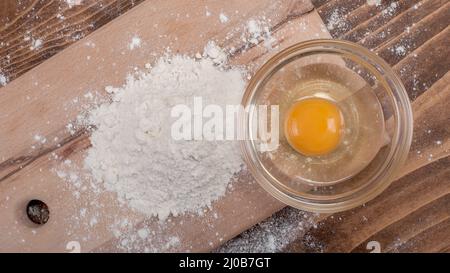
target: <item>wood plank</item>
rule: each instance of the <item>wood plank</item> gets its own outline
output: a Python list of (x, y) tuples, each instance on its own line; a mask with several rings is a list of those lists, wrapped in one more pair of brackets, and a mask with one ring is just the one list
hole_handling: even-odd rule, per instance
[(448, 56), (450, 49), (448, 45), (450, 42), (450, 26), (449, 26), (424, 44), (409, 55), (405, 56), (401, 61), (394, 66), (394, 70), (401, 78), (411, 100), (413, 100), (423, 93), (435, 82), (448, 72), (450, 68), (450, 58), (442, 58), (442, 56)]
[[(143, 1), (144, 0), (84, 0), (82, 5), (70, 7), (65, 1), (53, 0), (29, 0), (17, 2), (16, 0), (2, 0), (0, 4), (0, 17), (3, 23), (0, 29), (0, 73), (12, 81), (24, 73), (90, 33)], [(42, 40), (42, 44), (38, 49), (30, 50), (34, 40)]]
[(342, 1), (330, 1), (325, 4), (317, 9), (319, 14), (323, 19), (325, 24), (333, 37), (340, 35), (338, 33), (347, 31), (350, 27), (345, 21), (348, 19), (351, 12), (359, 7), (364, 4), (367, 0), (344, 0)]
[[(421, 251), (430, 253), (439, 252), (449, 252), (450, 238), (448, 235), (448, 230), (450, 226), (450, 220), (446, 220), (419, 234), (404, 244), (399, 246), (398, 251), (407, 252), (417, 252)], [(429, 240), (429, 238), (433, 238), (433, 240)]]
[(325, 4), (331, 0), (313, 0), (311, 1), (315, 8), (317, 8)]
[(450, 122), (450, 111), (448, 105), (448, 101), (450, 98), (450, 72), (446, 72), (448, 73), (443, 77), (424, 93), (413, 102), (414, 116), (414, 126), (413, 139), (410, 152), (408, 156), (407, 163), (404, 168), (405, 173), (411, 172), (426, 165), (435, 160), (447, 157), (450, 151), (450, 129), (448, 125)]
[[(314, 11), (303, 18), (302, 14), (311, 10), (310, 2), (288, 1), (277, 2), (269, 1), (254, 3), (237, 1), (228, 2), (226, 9), (218, 2), (208, 2), (208, 8), (214, 15), (224, 12), (230, 15), (230, 21), (224, 25), (217, 19), (209, 21), (203, 10), (193, 4), (179, 5), (177, 1), (147, 1), (92, 34), (84, 40), (73, 45), (6, 86), (0, 91), (0, 120), (8, 134), (0, 134), (1, 167), (0, 202), (2, 217), (1, 234), (8, 234), (0, 237), (2, 251), (64, 251), (67, 240), (81, 240), (84, 251), (99, 250), (120, 251), (120, 238), (114, 238), (110, 226), (117, 219), (127, 218), (133, 226), (148, 225), (154, 229), (159, 239), (177, 235), (180, 243), (165, 250), (176, 251), (208, 251), (284, 206), (265, 193), (246, 173), (242, 173), (232, 190), (222, 199), (213, 205), (214, 209), (199, 217), (186, 216), (174, 218), (163, 229), (155, 219), (146, 219), (141, 215), (119, 206), (111, 193), (103, 193), (93, 206), (89, 192), (77, 199), (68, 185), (62, 182), (52, 170), (67, 159), (80, 166), (85, 151), (89, 146), (88, 137), (82, 128), (76, 128), (76, 134), (71, 136), (64, 126), (75, 118), (82, 109), (69, 106), (74, 98), (82, 98), (87, 90), (96, 90), (103, 95), (108, 95), (101, 89), (106, 85), (121, 85), (126, 74), (148, 62), (152, 62), (170, 46), (172, 51), (193, 55), (201, 50), (208, 40), (214, 39), (223, 47), (243, 48), (243, 42), (240, 37), (246, 20), (265, 15), (276, 38), (281, 40), (280, 49), (310, 37), (327, 37), (320, 18)], [(36, 230), (38, 236), (33, 235), (23, 216), (23, 203), (31, 197), (47, 200), (55, 220)], [(262, 44), (246, 51), (242, 50), (231, 56), (233, 64), (245, 64), (258, 57), (252, 67), (256, 68), (276, 52), (267, 50)], [(139, 50), (128, 52), (126, 48), (131, 37), (136, 34), (142, 39), (143, 47)], [(49, 141), (38, 146), (33, 139), (35, 132), (50, 140), (58, 136), (58, 141)], [(159, 243), (150, 240), (138, 243), (130, 250), (137, 250)], [(80, 208), (91, 208), (84, 219), (77, 218)], [(176, 20), (178, 14), (189, 13), (191, 19)], [(308, 25), (301, 35), (292, 35), (299, 33), (299, 25)], [(91, 227), (88, 220), (95, 216), (97, 224)], [(156, 21), (162, 28), (147, 28)], [(28, 244), (16, 244), (23, 238)], [(240, 15), (232, 15), (238, 9)], [(179, 37), (174, 42), (172, 36)], [(86, 56), (92, 57), (86, 62)], [(95, 43), (95, 48), (88, 46)], [(213, 217), (216, 212), (220, 217)]]
[(437, 43), (431, 39), (450, 25), (450, 1), (447, 4), (442, 6), (415, 24), (402, 34), (385, 44), (380, 48), (376, 48), (378, 55), (387, 61), (392, 66), (396, 64), (405, 56), (417, 49), (426, 42)]
[(442, 6), (448, 1), (444, 0), (425, 0), (416, 4), (421, 8), (416, 8), (413, 6), (390, 21), (377, 30), (372, 32), (361, 40), (360, 44), (370, 49), (374, 49), (385, 43), (386, 43), (397, 37), (403, 33), (414, 25), (434, 11), (438, 9)]
[[(423, 243), (419, 244), (412, 242), (417, 236), (434, 229), (436, 225), (440, 225), (448, 220), (450, 216), (449, 211), (450, 195), (446, 195), (428, 204), (414, 212), (386, 227), (379, 232), (371, 236), (351, 251), (354, 252), (367, 252), (366, 246), (371, 241), (375, 241), (379, 242), (383, 252), (393, 252), (406, 251), (405, 246), (409, 246), (420, 245), (420, 249), (424, 249)], [(436, 238), (436, 234), (432, 234), (426, 239), (434, 243), (439, 242), (440, 238)], [(450, 222), (445, 225), (450, 228)]]
[(377, 15), (362, 23), (361, 23), (356, 27), (348, 31), (345, 29), (336, 33), (333, 37), (338, 37), (342, 39), (349, 40), (355, 42), (357, 42), (374, 31), (375, 31), (386, 24), (393, 19), (419, 2), (419, 0), (401, 0), (399, 1), (389, 1), (383, 2), (383, 8)]
[[(343, 16), (339, 17), (335, 17), (334, 20), (339, 22), (339, 24), (345, 27), (341, 28), (336, 28), (334, 35), (335, 36), (339, 37), (343, 35), (343, 33), (349, 32), (360, 25), (369, 20), (375, 16), (380, 13), (388, 6), (387, 4), (383, 5), (384, 4), (376, 5), (369, 5), (363, 2), (359, 7), (353, 10), (347, 14)], [(335, 11), (336, 14), (339, 14), (339, 11)]]

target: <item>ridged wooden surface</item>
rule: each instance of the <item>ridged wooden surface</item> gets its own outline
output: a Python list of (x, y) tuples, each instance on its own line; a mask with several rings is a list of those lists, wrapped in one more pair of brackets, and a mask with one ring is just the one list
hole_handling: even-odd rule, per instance
[[(81, 5), (69, 6), (65, 0), (1, 0), (0, 5), (0, 72), (9, 82), (13, 80), (55, 54), (122, 14), (134, 6), (144, 1), (142, 0), (83, 0)], [(30, 50), (35, 40), (41, 40), (42, 44), (38, 49)]]
[[(450, 97), (450, 71), (449, 44), (450, 2), (445, 0), (415, 0), (381, 1), (381, 5), (368, 5), (367, 0), (312, 0), (333, 37), (353, 41), (373, 50), (391, 64), (402, 79), (413, 103), (415, 118), (414, 139), (409, 158), (402, 175), (391, 187), (380, 196), (362, 207), (346, 212), (327, 217), (287, 247), (285, 251), (324, 251), (367, 252), (367, 242), (379, 241), (382, 251), (395, 252), (450, 251), (450, 160), (449, 156), (450, 146), (450, 109), (449, 105)], [(41, 0), (2, 0), (0, 4), (0, 80), (11, 81), (91, 32), (115, 18), (142, 0), (129, 1), (121, 0), (83, 1), (83, 5), (70, 7), (63, 1)], [(43, 43), (38, 49), (30, 50), (32, 42), (39, 38)], [(282, 217), (287, 214), (278, 214), (274, 217)]]

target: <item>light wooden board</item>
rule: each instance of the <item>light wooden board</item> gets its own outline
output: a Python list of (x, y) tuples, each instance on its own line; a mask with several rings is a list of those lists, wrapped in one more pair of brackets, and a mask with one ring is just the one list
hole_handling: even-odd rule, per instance
[[(72, 136), (64, 127), (82, 111), (82, 107), (73, 107), (74, 98), (83, 98), (87, 91), (96, 91), (105, 96), (104, 85), (122, 85), (126, 74), (148, 62), (152, 62), (170, 46), (172, 52), (192, 55), (202, 51), (207, 41), (214, 39), (224, 48), (242, 48), (243, 43), (240, 36), (246, 21), (251, 18), (265, 16), (269, 19), (273, 35), (279, 42), (277, 50), (271, 51), (260, 45), (245, 51), (239, 50), (229, 58), (233, 65), (249, 65), (252, 72), (278, 50), (303, 40), (322, 37), (329, 37), (319, 16), (312, 11), (309, 1), (262, 1), (255, 2), (229, 1), (226, 7), (215, 1), (201, 2), (192, 2), (181, 5), (176, 1), (147, 1), (25, 74), (2, 89), (0, 93), (0, 176), (0, 239), (1, 251), (66, 251), (66, 244), (70, 241), (80, 241), (83, 251), (119, 251), (120, 240), (113, 236), (110, 226), (118, 219), (126, 219), (137, 228), (143, 225), (151, 227), (156, 233), (153, 238), (132, 246), (130, 250), (139, 250), (146, 246), (153, 250), (174, 251), (208, 251), (282, 208), (282, 204), (270, 197), (253, 181), (248, 173), (242, 172), (232, 190), (201, 217), (197, 216), (183, 216), (172, 219), (161, 228), (158, 222), (119, 206), (112, 193), (104, 193), (95, 199), (95, 208), (91, 203), (92, 195), (87, 192), (82, 193), (79, 199), (74, 197), (72, 189), (52, 171), (67, 158), (79, 166), (89, 145), (89, 137), (81, 128)], [(45, 199), (51, 210), (51, 220), (46, 225), (37, 228), (29, 223), (24, 212), (26, 202), (33, 198)], [(205, 16), (205, 5), (214, 14), (227, 13), (231, 20), (225, 25)], [(138, 35), (142, 40), (142, 47), (138, 50), (128, 51), (127, 46), (133, 35)], [(34, 139), (36, 133), (50, 140), (39, 145)], [(178, 238), (179, 244), (169, 245), (166, 241), (174, 237)], [(87, 208), (86, 217), (77, 217), (82, 208)]]

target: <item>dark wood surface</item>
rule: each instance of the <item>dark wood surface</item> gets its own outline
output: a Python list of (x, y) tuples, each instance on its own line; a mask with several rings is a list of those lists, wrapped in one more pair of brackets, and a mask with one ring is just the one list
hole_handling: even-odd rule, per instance
[[(445, 0), (415, 0), (381, 1), (381, 5), (368, 5), (367, 0), (313, 0), (314, 5), (334, 38), (344, 39), (359, 43), (373, 50), (391, 64), (402, 79), (413, 103), (415, 117), (414, 138), (408, 162), (401, 177), (382, 195), (362, 207), (327, 217), (287, 247), (285, 251), (325, 251), (366, 252), (367, 241), (379, 241), (383, 251), (395, 252), (450, 251), (450, 170), (450, 140), (450, 110), (448, 106), (450, 99), (450, 69), (449, 44), (450, 2)], [(63, 1), (43, 0), (2, 0), (0, 4), (0, 74), (10, 82), (65, 48), (144, 0), (127, 1), (123, 0), (84, 0), (82, 5), (70, 7)], [(33, 42), (38, 39), (43, 41), (39, 49), (29, 50)], [(280, 213), (273, 217), (284, 217), (289, 214)]]
[[(0, 5), (0, 71), (9, 81), (13, 80), (29, 70), (87, 35), (143, 1), (144, 0), (83, 0), (81, 5), (69, 6), (65, 0), (1, 0)], [(31, 44), (38, 39), (42, 41), (42, 47), (30, 51)]]

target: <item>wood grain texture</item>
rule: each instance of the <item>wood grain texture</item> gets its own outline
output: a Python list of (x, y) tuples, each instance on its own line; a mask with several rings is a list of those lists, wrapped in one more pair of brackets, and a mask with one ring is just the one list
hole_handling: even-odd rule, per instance
[[(6, 77), (10, 82), (40, 63), (112, 20), (144, 0), (84, 0), (81, 5), (69, 6), (66, 1), (56, 0), (1, 0), (0, 5), (0, 73)], [(43, 41), (40, 46), (31, 50), (36, 40)]]
[[(383, 252), (448, 252), (450, 248), (450, 111), (448, 105), (450, 98), (450, 69), (449, 46), (450, 3), (446, 1), (426, 0), (422, 1), (383, 1), (381, 6), (375, 7), (355, 1), (360, 7), (351, 6), (337, 24), (344, 27), (331, 30), (332, 36), (359, 43), (373, 50), (393, 66), (402, 79), (413, 103), (414, 121), (414, 131), (412, 147), (406, 164), (396, 181), (378, 197), (365, 205), (353, 210), (329, 216), (319, 222), (317, 229), (311, 229), (303, 236), (287, 247), (285, 251), (312, 252), (368, 252), (367, 243), (371, 241), (379, 241)], [(332, 12), (340, 12), (342, 1), (319, 1), (317, 7), (325, 22), (330, 22)], [(359, 15), (362, 10), (376, 13), (369, 18)], [(388, 9), (395, 3), (396, 9)]]

